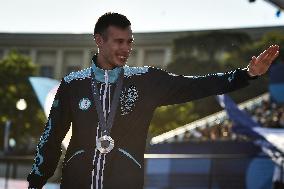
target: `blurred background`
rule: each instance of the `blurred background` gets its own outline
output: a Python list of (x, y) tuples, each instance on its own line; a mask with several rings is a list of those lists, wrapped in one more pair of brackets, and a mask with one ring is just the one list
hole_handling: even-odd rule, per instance
[[(31, 168), (37, 144), (47, 118), (45, 97), (40, 97), (30, 79), (32, 77), (42, 77), (51, 79), (54, 84), (68, 73), (86, 68), (91, 65), (91, 58), (97, 50), (92, 36), (93, 28), (99, 16), (109, 11), (122, 13), (128, 17), (131, 22), (135, 40), (132, 54), (128, 62), (128, 66), (155, 66), (176, 74), (189, 75), (202, 75), (210, 73), (223, 72), (246, 67), (252, 56), (257, 55), (272, 44), (280, 44), (280, 54), (267, 74), (252, 81), (250, 86), (229, 94), (241, 112), (246, 113), (238, 119), (248, 119), (268, 133), (273, 129), (269, 139), (262, 132), (259, 137), (246, 132), (239, 132), (238, 126), (247, 126), (234, 117), (220, 106), (215, 96), (192, 102), (171, 106), (157, 108), (150, 126), (145, 157), (145, 189), (201, 189), (252, 188), (257, 189), (284, 188), (283, 153), (284, 143), (281, 139), (284, 126), (284, 50), (284, 0), (219, 0), (215, 1), (205, 0), (150, 1), (124, 0), (118, 1), (86, 0), (38, 1), (0, 0), (0, 180), (0, 188), (27, 188), (25, 179)], [(57, 170), (45, 188), (59, 188), (61, 160)], [(258, 141), (264, 141), (271, 145), (271, 141), (278, 142), (275, 149), (269, 148), (270, 153), (264, 150), (264, 145)], [(63, 157), (67, 145), (62, 145)]]

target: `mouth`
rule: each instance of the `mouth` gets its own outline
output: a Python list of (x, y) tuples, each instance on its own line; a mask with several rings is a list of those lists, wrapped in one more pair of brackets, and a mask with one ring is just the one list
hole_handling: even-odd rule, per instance
[(128, 57), (123, 55), (119, 55), (117, 56), (120, 61), (125, 62), (127, 61)]

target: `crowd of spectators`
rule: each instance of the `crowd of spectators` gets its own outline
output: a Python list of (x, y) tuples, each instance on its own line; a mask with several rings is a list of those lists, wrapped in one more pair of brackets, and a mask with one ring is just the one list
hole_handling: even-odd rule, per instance
[[(232, 132), (233, 122), (226, 117), (226, 119), (218, 120), (213, 123), (207, 123), (203, 126), (199, 127), (192, 131), (186, 131), (183, 137), (182, 141), (197, 140), (203, 140), (201, 141), (208, 140), (247, 140), (246, 136), (239, 135)], [(284, 105), (277, 104), (268, 99), (264, 99), (259, 103), (249, 108), (242, 109), (251, 116), (253, 120), (257, 122), (260, 126), (268, 128), (284, 128)]]

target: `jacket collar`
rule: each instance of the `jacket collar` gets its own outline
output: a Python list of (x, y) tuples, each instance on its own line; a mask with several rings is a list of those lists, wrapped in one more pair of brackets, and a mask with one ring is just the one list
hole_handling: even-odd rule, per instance
[(110, 83), (115, 83), (117, 79), (122, 68), (123, 67), (117, 67), (111, 70), (105, 70), (98, 67), (96, 62), (97, 58), (97, 54), (93, 56), (92, 61), (92, 69), (94, 73), (95, 77), (96, 80), (100, 82), (105, 82), (105, 75), (107, 74), (109, 84)]

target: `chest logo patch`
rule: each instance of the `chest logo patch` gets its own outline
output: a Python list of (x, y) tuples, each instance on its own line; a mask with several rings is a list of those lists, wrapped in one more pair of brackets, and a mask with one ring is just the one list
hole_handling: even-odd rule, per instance
[(130, 113), (134, 109), (135, 105), (135, 103), (138, 99), (138, 92), (137, 87), (132, 85), (127, 88), (125, 88), (122, 92), (120, 97), (121, 109), (121, 115), (126, 115)]
[(80, 109), (85, 111), (86, 110), (91, 106), (91, 101), (87, 98), (82, 98), (79, 103), (79, 107)]

